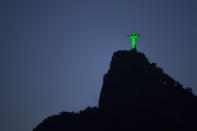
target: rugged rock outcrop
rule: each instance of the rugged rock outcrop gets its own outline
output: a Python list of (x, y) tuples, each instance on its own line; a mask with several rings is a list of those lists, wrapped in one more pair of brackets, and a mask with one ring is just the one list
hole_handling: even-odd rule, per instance
[(136, 50), (131, 50), (129, 51), (118, 51), (114, 53), (108, 72), (105, 75), (99, 101), (99, 107), (90, 108), (90, 107), (78, 113), (74, 113), (64, 112), (54, 116), (49, 117), (36, 127), (33, 131), (47, 131), (80, 130), (125, 130), (131, 130), (135, 131), (144, 130), (166, 131), (166, 130), (189, 131), (197, 131), (195, 124), (197, 120), (197, 97), (192, 93), (191, 88), (186, 89), (182, 87), (182, 85), (166, 74), (161, 68), (157, 67), (155, 63), (150, 63), (143, 53), (141, 53)]

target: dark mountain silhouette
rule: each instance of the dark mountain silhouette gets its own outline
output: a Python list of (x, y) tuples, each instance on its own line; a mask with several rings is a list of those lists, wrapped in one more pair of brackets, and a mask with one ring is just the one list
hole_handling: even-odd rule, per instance
[(197, 127), (195, 124), (197, 121), (197, 97), (192, 92), (191, 88), (184, 89), (181, 84), (163, 72), (161, 68), (157, 67), (155, 63), (150, 63), (143, 53), (141, 53), (136, 50), (132, 50), (128, 51), (119, 51), (115, 52), (112, 58), (109, 71), (105, 75), (99, 101), (99, 107), (87, 108), (79, 113), (67, 112), (63, 112), (58, 115), (51, 116), (46, 119), (33, 130), (36, 131), (72, 131), (82, 130), (87, 131), (116, 130), (122, 131), (123, 130), (139, 131), (143, 130), (158, 131), (167, 131), (171, 130), (178, 131), (197, 131)]

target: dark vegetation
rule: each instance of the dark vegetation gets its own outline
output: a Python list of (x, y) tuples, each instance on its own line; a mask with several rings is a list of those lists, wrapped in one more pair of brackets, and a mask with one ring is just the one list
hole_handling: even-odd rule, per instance
[(46, 119), (33, 130), (36, 131), (76, 131), (80, 130), (89, 131), (115, 130), (122, 131), (126, 130), (137, 131), (142, 131), (146, 130), (155, 131), (197, 131), (197, 126), (195, 125), (197, 121), (197, 97), (192, 92), (191, 88), (184, 89), (181, 84), (163, 72), (161, 68), (157, 67), (155, 63), (150, 63), (147, 59), (144, 54), (137, 52), (137, 50), (133, 50), (129, 51), (119, 51), (115, 52), (112, 58), (109, 71), (105, 75), (99, 101), (99, 107), (90, 108), (89, 107), (79, 113), (67, 112), (63, 112), (58, 115), (51, 116)]

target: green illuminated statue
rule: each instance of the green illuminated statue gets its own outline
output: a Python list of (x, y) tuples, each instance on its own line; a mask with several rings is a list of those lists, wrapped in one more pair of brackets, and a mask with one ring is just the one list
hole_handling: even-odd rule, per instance
[(132, 49), (136, 49), (136, 38), (140, 36), (140, 35), (134, 33), (136, 32), (133, 32), (131, 36), (130, 34), (128, 37), (129, 38), (132, 40)]

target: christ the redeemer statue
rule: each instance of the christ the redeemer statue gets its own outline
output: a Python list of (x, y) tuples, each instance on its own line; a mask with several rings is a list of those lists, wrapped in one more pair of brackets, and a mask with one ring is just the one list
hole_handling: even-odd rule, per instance
[(133, 32), (131, 36), (130, 34), (128, 37), (129, 38), (132, 40), (132, 49), (136, 49), (136, 38), (140, 36), (140, 35), (134, 33), (136, 32)]

